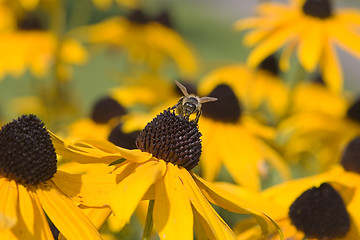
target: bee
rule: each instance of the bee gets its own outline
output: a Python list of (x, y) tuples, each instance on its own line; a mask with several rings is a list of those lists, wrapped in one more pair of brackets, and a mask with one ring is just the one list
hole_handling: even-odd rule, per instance
[(176, 113), (184, 117), (185, 117), (188, 121), (191, 114), (196, 113), (196, 116), (194, 120), (197, 124), (199, 119), (201, 115), (201, 104), (204, 103), (214, 101), (218, 100), (216, 99), (218, 98), (210, 97), (200, 97), (193, 94), (188, 94), (186, 87), (182, 85), (182, 84), (175, 80), (175, 82), (184, 95), (184, 96), (179, 99), (178, 103), (171, 108), (171, 110), (175, 109)]

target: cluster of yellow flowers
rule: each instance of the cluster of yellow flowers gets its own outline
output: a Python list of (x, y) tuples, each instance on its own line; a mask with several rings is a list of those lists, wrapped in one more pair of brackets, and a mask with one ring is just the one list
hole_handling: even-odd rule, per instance
[[(6, 103), (16, 117), (11, 121), (0, 114), (0, 239), (144, 239), (212, 239), (274, 240), (335, 239), (360, 240), (360, 102), (353, 91), (344, 89), (344, 77), (336, 46), (360, 59), (360, 10), (355, 8), (339, 9), (334, 7), (335, 0), (290, 0), (286, 3), (268, 1), (257, 4), (254, 16), (238, 20), (233, 26), (236, 31), (244, 31), (243, 44), (250, 49), (246, 62), (231, 63), (202, 72), (206, 61), (200, 61), (193, 48), (175, 29), (168, 12), (163, 11), (151, 16), (141, 9), (147, 4), (137, 0), (0, 0), (0, 47), (3, 57), (0, 61), (0, 86), (10, 78), (31, 78), (31, 96), (13, 97)], [(75, 65), (85, 67), (97, 54), (119, 56), (120, 80), (95, 102), (85, 118), (78, 113), (84, 108), (73, 90), (74, 84), (79, 82)], [(111, 9), (119, 14), (98, 19)], [(89, 92), (97, 86), (88, 81)], [(97, 12), (96, 18), (91, 18), (91, 11)], [(102, 78), (109, 78), (109, 69)]]

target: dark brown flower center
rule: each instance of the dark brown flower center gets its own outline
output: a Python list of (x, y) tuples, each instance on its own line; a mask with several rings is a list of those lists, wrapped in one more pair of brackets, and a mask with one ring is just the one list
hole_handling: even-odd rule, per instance
[(32, 30), (44, 30), (44, 26), (39, 15), (40, 14), (33, 12), (35, 13), (29, 13), (27, 14), (23, 17), (19, 19), (18, 18), (17, 25), (18, 29), (27, 31)]
[(198, 129), (197, 124), (193, 121), (189, 121), (182, 116), (178, 115), (168, 109), (161, 113), (149, 123), (146, 126), (140, 133), (137, 138), (136, 143), (137, 147), (142, 151), (150, 153), (155, 157), (190, 170), (198, 164), (202, 149), (200, 140), (201, 134)]
[(353, 172), (360, 174), (360, 137), (357, 137), (351, 141), (346, 147), (343, 153), (341, 160), (341, 164), (344, 168), (345, 170)]
[(0, 131), (0, 174), (6, 178), (14, 180), (19, 183), (24, 184), (36, 185), (51, 179), (57, 170), (57, 157), (49, 134), (41, 121), (34, 115), (24, 115), (3, 126)]
[(118, 146), (121, 147), (129, 149), (136, 149), (137, 147), (135, 143), (136, 141), (137, 136), (139, 135), (140, 131), (135, 131), (128, 133), (124, 133), (122, 130), (122, 124), (118, 124), (115, 128), (114, 127), (108, 137), (108, 140)]
[(202, 105), (202, 112), (203, 116), (210, 118), (216, 121), (219, 121), (227, 123), (236, 123), (239, 119), (242, 113), (242, 109), (238, 100), (234, 92), (230, 86), (226, 84), (221, 84), (216, 86), (213, 91), (209, 95), (209, 97), (216, 97), (218, 100), (210, 104), (206, 104)]
[(274, 55), (270, 55), (270, 56), (263, 60), (258, 67), (258, 69), (264, 70), (270, 73), (275, 76), (278, 76), (280, 72), (278, 63)]
[(360, 98), (358, 99), (351, 105), (347, 111), (347, 117), (353, 120), (358, 122), (359, 124), (360, 122)]
[(338, 192), (328, 183), (322, 183), (319, 188), (314, 187), (301, 194), (293, 203), (290, 207), (289, 216), (293, 225), (299, 230), (303, 232), (307, 238), (328, 239), (340, 238), (346, 235), (350, 228), (350, 218), (343, 200)]
[(167, 27), (172, 28), (172, 25), (170, 17), (167, 11), (161, 11), (157, 16), (153, 17), (146, 15), (142, 10), (136, 9), (138, 10), (133, 11), (127, 18), (129, 21), (134, 23), (141, 24), (146, 24), (150, 22), (156, 22), (161, 24)]
[(126, 114), (126, 110), (120, 103), (113, 99), (109, 97), (105, 97), (96, 102), (96, 103), (93, 108), (91, 116), (92, 120), (97, 123), (102, 124), (108, 123), (110, 119), (121, 116), (125, 114)]
[(328, 18), (332, 16), (332, 6), (330, 0), (306, 0), (306, 1), (303, 6), (303, 12), (308, 15), (322, 19), (324, 19)]

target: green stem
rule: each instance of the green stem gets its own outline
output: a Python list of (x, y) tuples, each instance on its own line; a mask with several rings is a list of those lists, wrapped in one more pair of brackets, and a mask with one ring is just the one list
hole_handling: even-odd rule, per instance
[(143, 234), (142, 240), (150, 240), (153, 227), (153, 212), (154, 204), (155, 200), (150, 200), (149, 202), (147, 214), (146, 219), (145, 226)]

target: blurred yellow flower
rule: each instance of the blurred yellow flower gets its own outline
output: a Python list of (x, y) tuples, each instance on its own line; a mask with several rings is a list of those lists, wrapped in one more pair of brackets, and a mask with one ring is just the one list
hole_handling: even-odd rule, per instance
[[(142, 199), (154, 200), (154, 210), (153, 215), (155, 227), (161, 239), (176, 239), (181, 235), (181, 239), (193, 239), (193, 227), (200, 237), (206, 237), (212, 239), (237, 239), (232, 231), (211, 206), (209, 202), (236, 213), (251, 214), (256, 218), (264, 232), (264, 238), (270, 225), (276, 224), (260, 212), (252, 208), (252, 204), (225, 191), (200, 178), (190, 170), (198, 163), (201, 150), (200, 134), (195, 123), (187, 120), (167, 110), (152, 120), (142, 131), (137, 139), (138, 150), (130, 150), (118, 147), (104, 141), (80, 141), (65, 145), (60, 139), (53, 141), (59, 152), (66, 155), (65, 157), (85, 163), (101, 162), (106, 163), (119, 162), (112, 174), (116, 176), (118, 184), (108, 197), (104, 196), (101, 201), (94, 201), (90, 196), (84, 195), (81, 190), (76, 192), (71, 189), (67, 192), (68, 196), (73, 196), (74, 200), (81, 200), (82, 204), (93, 207), (102, 206), (108, 201), (117, 219), (122, 226), (129, 221), (131, 216)], [(72, 182), (71, 176), (67, 181)]]
[[(360, 129), (358, 109), (360, 105), (358, 100), (344, 112), (344, 100), (330, 95), (318, 94), (315, 99), (312, 99), (313, 105), (311, 105), (311, 101), (305, 94), (303, 99), (294, 101), (304, 105), (298, 105), (298, 112), (285, 119), (279, 124), (276, 139), (277, 145), (281, 148), (285, 158), (294, 163), (301, 163), (305, 170), (309, 170), (313, 173), (320, 172), (330, 168), (337, 160), (344, 145), (356, 136), (360, 134)], [(312, 88), (311, 92), (318, 92), (317, 86), (308, 85), (310, 86), (299, 85), (302, 91), (308, 88)], [(333, 109), (327, 107), (330, 102)], [(295, 98), (300, 96), (296, 93)], [(325, 96), (324, 101), (320, 98)], [(308, 101), (308, 105), (303, 103)], [(302, 107), (304, 111), (299, 111)]]
[(0, 12), (4, 14), (0, 26), (0, 51), (7, 57), (0, 60), (0, 80), (9, 74), (15, 77), (23, 75), (28, 68), (35, 77), (41, 78), (49, 74), (51, 68), (56, 64), (62, 69), (58, 72), (61, 76), (62, 80), (68, 80), (70, 72), (69, 65), (72, 64), (78, 65), (83, 64), (87, 61), (87, 51), (77, 40), (65, 37), (61, 40), (58, 39), (54, 32), (45, 29), (39, 15), (34, 12), (22, 12), (19, 16), (15, 15), (16, 11), (5, 1), (0, 4)]
[(242, 100), (241, 96), (246, 96), (246, 84), (241, 83), (247, 80), (247, 75), (242, 73), (247, 73), (242, 66), (232, 66), (213, 71), (200, 82), (198, 91), (201, 96), (209, 96), (219, 98), (216, 102), (206, 104), (202, 106), (202, 116), (199, 122), (199, 127), (203, 134), (203, 154), (200, 163), (204, 178), (208, 180), (215, 180), (223, 163), (233, 179), (239, 184), (247, 187), (253, 190), (261, 190), (260, 176), (265, 177), (268, 173), (268, 163), (280, 174), (283, 179), (290, 179), (290, 173), (282, 157), (267, 143), (275, 137), (275, 130), (271, 127), (262, 125), (246, 112), (245, 104), (241, 106)]
[(89, 26), (81, 27), (73, 31), (73, 35), (82, 40), (89, 43), (108, 44), (125, 49), (131, 62), (148, 64), (154, 70), (158, 70), (170, 59), (174, 61), (181, 73), (185, 76), (193, 76), (197, 71), (197, 61), (189, 44), (176, 32), (170, 28), (163, 25), (155, 21), (143, 19), (141, 12), (137, 11), (133, 15), (141, 14), (139, 18), (130, 16), (129, 19), (122, 17), (113, 17), (96, 24)]
[(235, 25), (236, 30), (254, 29), (245, 35), (244, 42), (246, 46), (255, 46), (248, 58), (248, 64), (254, 68), (265, 58), (282, 47), (284, 47), (280, 62), (280, 68), (285, 71), (290, 67), (289, 62), (289, 58), (294, 51), (297, 51), (297, 55), (300, 62), (306, 71), (312, 72), (319, 66), (327, 86), (336, 93), (340, 93), (343, 85), (343, 76), (341, 66), (334, 47), (339, 47), (350, 53), (360, 59), (360, 49), (358, 43), (360, 40), (360, 35), (357, 29), (360, 25), (360, 11), (353, 9), (333, 10), (331, 0), (292, 0), (288, 4), (278, 3), (263, 3), (257, 6), (258, 16), (240, 20)]

